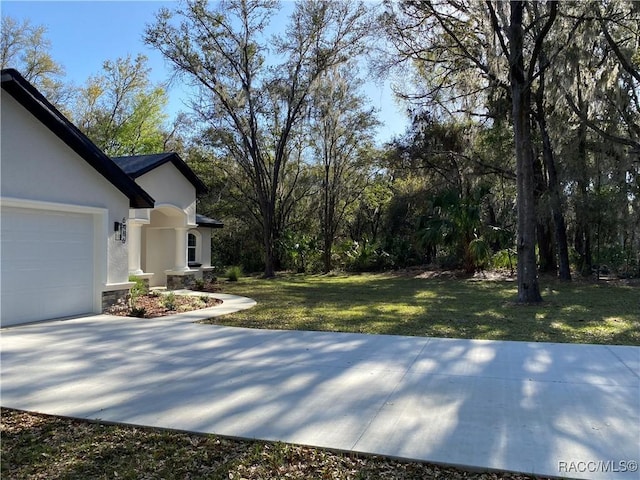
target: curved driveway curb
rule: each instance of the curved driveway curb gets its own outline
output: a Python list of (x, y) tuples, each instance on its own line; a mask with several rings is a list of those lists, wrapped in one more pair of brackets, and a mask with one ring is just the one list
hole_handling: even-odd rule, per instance
[(190, 323), (222, 316), (251, 308), (255, 306), (257, 302), (251, 298), (228, 294), (203, 292), (188, 290), (174, 290), (170, 292), (178, 295), (199, 296), (206, 296), (220, 300), (224, 303), (213, 307), (154, 318), (158, 320), (188, 322)]

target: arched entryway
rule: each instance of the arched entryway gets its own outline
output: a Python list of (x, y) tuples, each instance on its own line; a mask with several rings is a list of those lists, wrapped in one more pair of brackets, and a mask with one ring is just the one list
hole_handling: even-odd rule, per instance
[[(131, 221), (129, 226), (131, 246), (130, 259), (134, 260), (130, 267), (130, 272), (148, 278), (150, 286), (165, 286), (167, 282), (167, 275), (182, 275), (190, 270), (187, 259), (188, 231), (196, 226), (188, 223), (188, 214), (174, 205), (159, 205), (150, 211), (149, 220), (144, 222)], [(139, 245), (139, 260), (136, 266), (136, 259), (135, 245)]]
[[(113, 161), (154, 199), (154, 208), (131, 209), (127, 223), (127, 242), (129, 246), (129, 273), (147, 280), (151, 286), (166, 286), (171, 289), (182, 288), (191, 284), (196, 279), (204, 278), (205, 273), (211, 273), (211, 228), (222, 228), (222, 222), (196, 214), (196, 196), (207, 191), (204, 184), (176, 153), (166, 153), (113, 158)], [(189, 245), (189, 232), (193, 235)], [(189, 254), (193, 259), (189, 263)]]

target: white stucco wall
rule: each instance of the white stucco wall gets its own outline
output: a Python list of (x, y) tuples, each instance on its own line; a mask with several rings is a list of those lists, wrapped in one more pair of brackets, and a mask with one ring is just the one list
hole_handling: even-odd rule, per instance
[(55, 204), (103, 209), (104, 214), (96, 214), (100, 235), (107, 237), (96, 239), (101, 250), (97, 252), (99, 269), (95, 272), (97, 290), (109, 290), (108, 285), (128, 282), (128, 247), (115, 239), (113, 223), (129, 216), (129, 199), (107, 180), (3, 90), (1, 100), (1, 135), (0, 192), (3, 197), (49, 203), (55, 208)]
[(173, 268), (174, 264), (174, 254), (176, 246), (176, 235), (174, 229), (154, 228), (145, 228), (145, 234), (143, 240), (145, 244), (144, 249), (145, 254), (143, 271), (155, 274), (150, 279), (150, 286), (166, 286), (166, 277), (165, 271)]
[(163, 205), (172, 205), (180, 208), (186, 213), (188, 225), (195, 225), (196, 203), (196, 189), (171, 162), (168, 162), (137, 178), (136, 182), (156, 200), (156, 207)]
[(129, 219), (138, 221), (138, 223), (145, 224), (150, 221), (150, 216), (152, 209), (129, 209)]
[(200, 233), (200, 241), (201, 257), (200, 261), (203, 267), (211, 266), (211, 228), (205, 227), (201, 227), (196, 230)]

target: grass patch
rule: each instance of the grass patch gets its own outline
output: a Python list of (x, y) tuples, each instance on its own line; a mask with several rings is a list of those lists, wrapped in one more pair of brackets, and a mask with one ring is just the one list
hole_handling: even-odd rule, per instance
[[(544, 305), (522, 306), (513, 303), (517, 288), (513, 282), (413, 278), (404, 276), (366, 274), (354, 276), (314, 276), (292, 275), (269, 280), (247, 277), (225, 284), (224, 292), (255, 298), (259, 304), (251, 309), (215, 319), (209, 323), (256, 328), (288, 329), (508, 340), (640, 345), (640, 299), (639, 288), (607, 284), (543, 282)], [(477, 473), (425, 463), (406, 463), (379, 457), (365, 457), (288, 444), (234, 440), (213, 436), (120, 425), (110, 425), (3, 409), (1, 413), (2, 451), (0, 477), (4, 479), (40, 478), (65, 479), (149, 478), (266, 479), (414, 479), (527, 480), (535, 477), (505, 472)]]
[(211, 435), (185, 433), (142, 427), (110, 425), (24, 412), (10, 409), (2, 409), (2, 451), (0, 476), (4, 479), (44, 478), (51, 479), (159, 479), (243, 479), (247, 480), (284, 479), (412, 479), (527, 480), (535, 477), (502, 472), (494, 473), (471, 472), (424, 463), (394, 461), (378, 457), (366, 457), (331, 452), (326, 450), (279, 443), (233, 440)]
[(508, 281), (481, 281), (469, 279), (430, 279), (384, 274), (329, 276), (286, 275), (267, 280), (255, 277), (246, 277), (224, 287), (224, 292), (251, 297), (259, 303), (255, 308), (207, 321), (224, 325), (257, 328), (352, 332), (420, 336), (546, 342), (640, 345), (640, 288), (629, 286), (581, 282), (567, 283), (545, 279), (541, 281), (544, 304), (520, 306), (514, 302), (517, 292), (516, 283)]

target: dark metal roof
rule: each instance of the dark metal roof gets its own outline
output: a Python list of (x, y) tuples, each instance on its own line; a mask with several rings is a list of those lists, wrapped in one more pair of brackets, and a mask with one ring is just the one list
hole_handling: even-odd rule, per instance
[(113, 160), (122, 170), (135, 179), (168, 162), (172, 162), (174, 165), (196, 189), (197, 194), (206, 193), (207, 189), (205, 185), (196, 175), (193, 171), (180, 157), (177, 153), (170, 152), (157, 154), (114, 157)]
[(36, 118), (120, 191), (129, 198), (130, 208), (154, 208), (154, 199), (146, 192), (99, 148), (74, 125), (59, 111), (32, 85), (15, 69), (2, 69), (1, 74), (1, 87), (14, 98)]
[(196, 214), (196, 222), (198, 226), (214, 228), (223, 228), (223, 223), (217, 220), (204, 216), (205, 215)]

